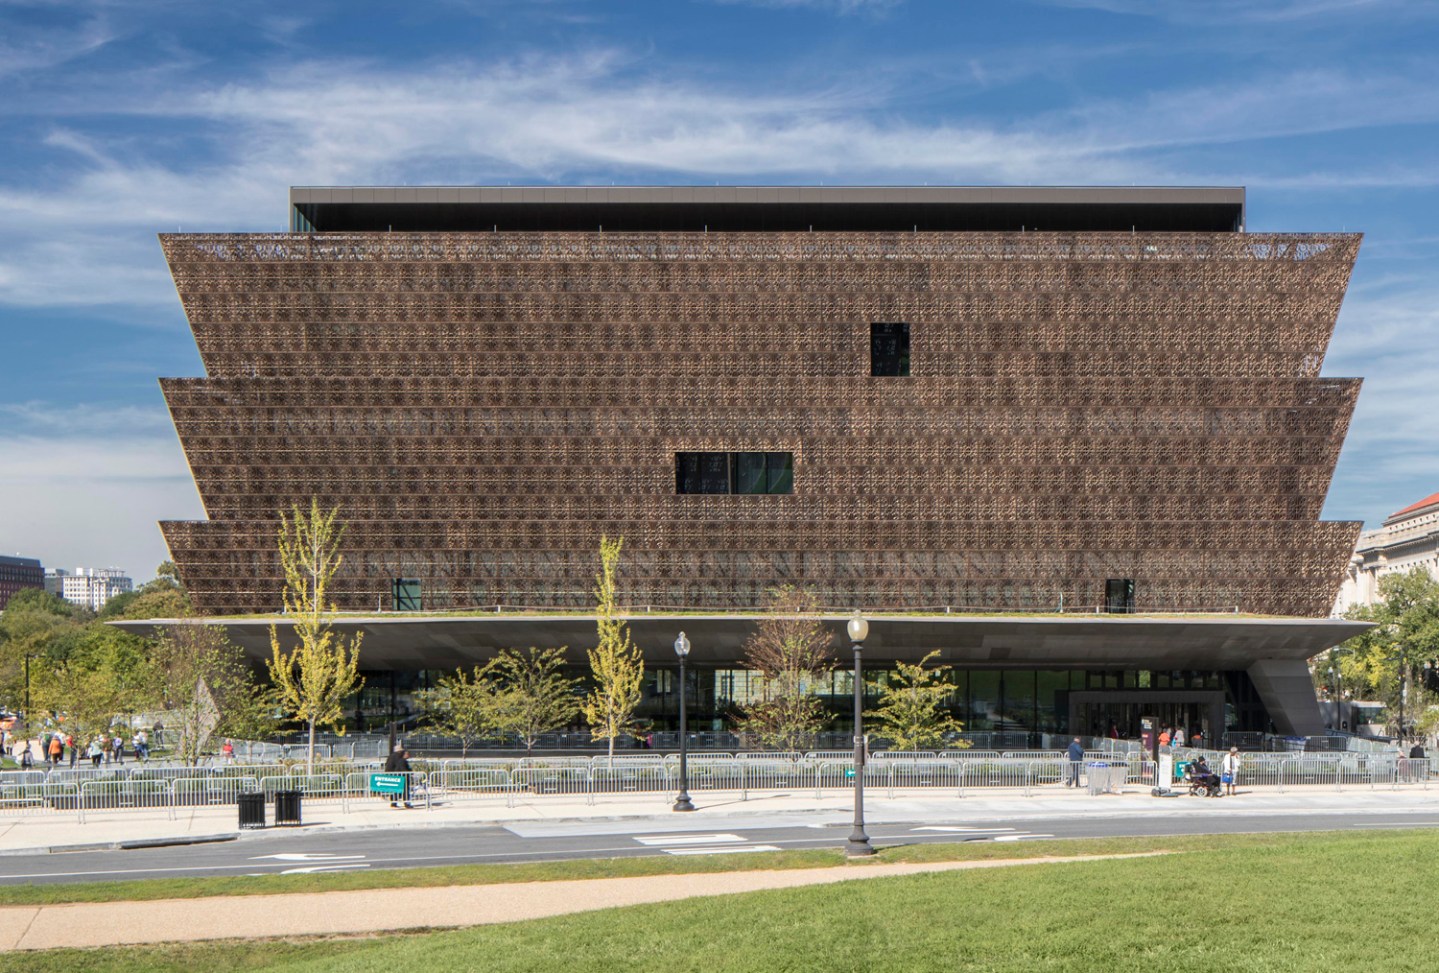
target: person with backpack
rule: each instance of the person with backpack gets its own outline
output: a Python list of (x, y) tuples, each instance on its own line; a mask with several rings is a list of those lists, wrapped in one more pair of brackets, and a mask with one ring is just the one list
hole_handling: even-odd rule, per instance
[(393, 752), (387, 757), (384, 767), (384, 772), (390, 774), (404, 774), (404, 785), (402, 793), (398, 795), (391, 795), (390, 807), (395, 808), (399, 806), (397, 798), (402, 799), (405, 808), (412, 809), (413, 805), (410, 800), (411, 770), (408, 758), (409, 754), (400, 744), (396, 744)]

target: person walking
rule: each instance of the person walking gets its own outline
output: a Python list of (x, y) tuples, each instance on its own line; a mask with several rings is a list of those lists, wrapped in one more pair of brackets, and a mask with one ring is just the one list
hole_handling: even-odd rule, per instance
[(402, 799), (405, 808), (412, 809), (413, 805), (410, 800), (411, 768), (409, 762), (409, 753), (400, 744), (396, 744), (394, 750), (387, 758), (384, 767), (384, 773), (404, 775), (404, 782), (402, 794), (396, 795), (391, 795), (390, 807), (395, 808), (399, 806), (398, 799)]
[(74, 735), (67, 733), (65, 737), (65, 747), (68, 751), (70, 768), (74, 769), (76, 765), (78, 757), (78, 747)]
[(121, 733), (116, 733), (113, 738), (112, 743), (112, 751), (116, 765), (123, 766), (124, 749), (124, 741)]
[(1067, 754), (1069, 762), (1069, 774), (1065, 784), (1066, 787), (1072, 786), (1076, 787), (1080, 786), (1080, 770), (1084, 755), (1084, 751), (1079, 737), (1074, 737), (1067, 750)]
[(1225, 787), (1225, 796), (1234, 796), (1240, 764), (1239, 748), (1232, 746), (1229, 751), (1224, 757), (1221, 764), (1221, 779)]
[(49, 761), (53, 767), (57, 767), (61, 764), (64, 750), (64, 745), (61, 737), (58, 733), (49, 737), (48, 756)]
[(87, 754), (91, 760), (93, 767), (98, 769), (100, 767), (105, 751), (101, 738), (97, 736), (93, 738), (88, 747)]

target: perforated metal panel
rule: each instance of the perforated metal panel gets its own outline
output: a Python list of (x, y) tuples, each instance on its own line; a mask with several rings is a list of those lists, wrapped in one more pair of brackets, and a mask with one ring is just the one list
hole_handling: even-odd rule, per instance
[[(775, 583), (809, 584), (829, 606), (1040, 610), (1102, 605), (1106, 578), (1134, 578), (1136, 610), (1228, 610), (1316, 617), (1327, 613), (1360, 525), (1317, 521), (1358, 390), (1358, 380), (1317, 378), (1358, 248), (1358, 235), (1051, 233), (498, 233), (164, 235), (161, 240), (210, 379), (165, 379), (164, 390), (211, 521), (162, 525), (173, 555), (203, 612), (277, 610), (276, 511), (294, 502), (338, 503), (350, 529), (337, 597), (344, 608), (386, 607), (394, 577), (420, 579), (426, 606), (586, 607), (602, 532), (626, 537), (623, 585), (631, 605), (752, 608)], [(676, 496), (675, 453), (789, 451), (794, 457), (793, 495)], [(910, 376), (871, 376), (871, 323), (910, 324)]]

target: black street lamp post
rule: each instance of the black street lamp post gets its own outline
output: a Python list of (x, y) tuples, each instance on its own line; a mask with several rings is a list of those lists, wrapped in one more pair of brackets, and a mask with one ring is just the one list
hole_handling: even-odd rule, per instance
[(680, 768), (679, 791), (672, 810), (678, 812), (687, 812), (696, 810), (688, 794), (687, 765), (687, 738), (685, 661), (690, 649), (690, 643), (682, 630), (674, 644), (679, 661), (679, 712)]
[(875, 850), (871, 845), (864, 828), (863, 811), (863, 787), (865, 758), (862, 716), (863, 698), (862, 667), (861, 658), (862, 644), (868, 635), (868, 624), (857, 609), (846, 625), (854, 653), (854, 817), (853, 829), (845, 848), (846, 856), (857, 857), (872, 855)]

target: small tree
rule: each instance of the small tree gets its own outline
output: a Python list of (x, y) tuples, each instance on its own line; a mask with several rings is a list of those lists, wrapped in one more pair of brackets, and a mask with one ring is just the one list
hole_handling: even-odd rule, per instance
[(275, 725), (269, 715), (274, 703), (258, 685), (241, 649), (230, 642), (223, 630), (216, 626), (194, 623), (165, 626), (157, 635), (150, 656), (157, 700), (164, 711), (165, 724), (176, 733), (176, 755), (187, 764), (196, 765), (211, 734), (249, 738), (263, 734)]
[[(874, 720), (880, 733), (889, 739), (896, 750), (906, 751), (933, 749), (942, 744), (946, 734), (962, 732), (963, 725), (951, 717), (945, 706), (946, 698), (952, 694), (954, 687), (948, 680), (951, 667), (940, 665), (926, 668), (940, 653), (937, 649), (926, 655), (918, 664), (896, 663), (896, 674), (887, 680), (880, 689), (879, 705), (874, 712), (865, 714), (866, 718)], [(960, 747), (968, 746), (967, 742), (961, 742)]]
[(525, 652), (505, 648), (482, 671), (491, 686), (489, 724), (498, 734), (518, 736), (530, 753), (539, 735), (563, 727), (580, 712), (580, 702), (576, 695), (577, 681), (563, 675), (565, 649), (539, 649), (532, 647)]
[(600, 545), (601, 572), (596, 579), (598, 645), (588, 653), (594, 687), (581, 706), (594, 738), (607, 740), (609, 759), (612, 763), (616, 738), (639, 730), (634, 715), (641, 700), (644, 666), (642, 655), (630, 638), (627, 625), (619, 616), (617, 593), (618, 565), (624, 538), (610, 540), (602, 536)]
[(830, 651), (833, 638), (820, 621), (818, 602), (810, 592), (787, 585), (771, 593), (767, 606), (767, 613), (746, 642), (743, 650), (746, 666), (760, 673), (763, 679), (762, 700), (743, 708), (737, 729), (755, 736), (765, 746), (784, 751), (802, 750), (830, 720), (814, 689), (821, 676), (833, 669), (834, 661)]
[(420, 696), (427, 723), (443, 735), (456, 737), (460, 740), (463, 756), (474, 742), (491, 734), (490, 712), (492, 708), (493, 686), (480, 667), (476, 666), (470, 673), (458, 668), (453, 676), (443, 676), (438, 679), (434, 688)]
[(266, 662), (283, 709), (308, 726), (307, 773), (313, 772), (316, 725), (342, 726), (344, 699), (361, 688), (363, 680), (358, 673), (360, 633), (345, 639), (331, 629), (334, 604), (329, 601), (329, 585), (342, 563), (340, 548), (344, 532), (343, 524), (337, 524), (338, 506), (324, 513), (314, 497), (308, 515), (295, 505), (289, 518), (281, 511), (278, 536), (279, 554), (285, 577), (283, 600), (285, 615), (292, 616), (297, 645), (289, 653), (283, 650), (276, 626), (270, 626), (272, 658)]

